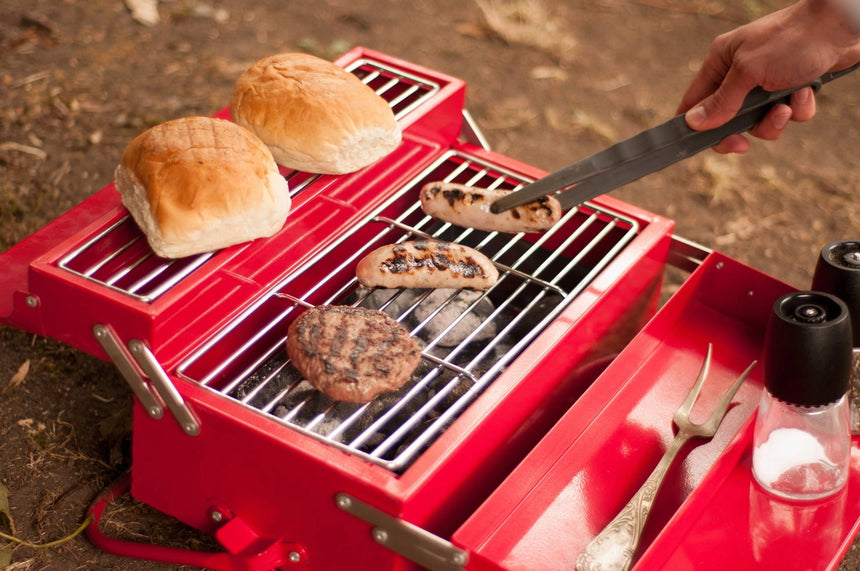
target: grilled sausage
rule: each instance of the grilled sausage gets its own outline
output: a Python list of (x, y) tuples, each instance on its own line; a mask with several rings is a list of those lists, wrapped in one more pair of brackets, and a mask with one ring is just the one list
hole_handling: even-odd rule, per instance
[(311, 385), (336, 400), (357, 403), (369, 402), (380, 394), (397, 390), (408, 381), (420, 362), (421, 348), (402, 325), (381, 311), (352, 306), (318, 306), (304, 312), (289, 325), (286, 344), (287, 352), (293, 365)]
[(423, 240), (383, 246), (369, 253), (357, 264), (356, 275), (360, 283), (366, 287), (403, 288), (446, 288), (484, 290), (493, 285), (498, 279), (498, 270), (488, 258), (476, 250), (463, 245), (433, 240)]
[(547, 230), (560, 220), (562, 211), (560, 203), (553, 197), (543, 197), (531, 202), (497, 214), (491, 212), (490, 207), (494, 201), (512, 192), (508, 190), (479, 188), (454, 183), (432, 182), (425, 185), (420, 192), (420, 198), (422, 209), (426, 214), (458, 226), (482, 230), (514, 233), (521, 232), (538, 232)]

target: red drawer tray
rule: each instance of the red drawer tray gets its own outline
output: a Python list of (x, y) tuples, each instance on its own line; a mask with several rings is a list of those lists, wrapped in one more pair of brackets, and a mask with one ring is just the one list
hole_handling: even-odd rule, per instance
[[(693, 383), (710, 342), (714, 345), (711, 370), (693, 414), (694, 422), (704, 419), (727, 386), (760, 354), (766, 323), (774, 301), (791, 287), (717, 253), (713, 253), (513, 472), (454, 535), (454, 542), (471, 550), (469, 569), (571, 570), (584, 546), (611, 520), (647, 477), (673, 437), (671, 416)], [(657, 496), (634, 565), (635, 570), (772, 569), (835, 569), (856, 535), (860, 524), (860, 453), (855, 442), (849, 485), (835, 498), (810, 504), (784, 502), (766, 494), (753, 481), (750, 469), (752, 430), (762, 384), (762, 366), (757, 366), (739, 391), (715, 438), (705, 444), (695, 440), (681, 452)]]

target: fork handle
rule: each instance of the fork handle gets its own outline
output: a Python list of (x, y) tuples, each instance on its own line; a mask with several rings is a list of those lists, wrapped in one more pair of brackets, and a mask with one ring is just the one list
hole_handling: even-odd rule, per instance
[(656, 495), (672, 463), (680, 450), (691, 437), (689, 433), (679, 432), (670, 444), (658, 464), (636, 493), (618, 514), (586, 547), (577, 559), (576, 566), (577, 571), (627, 571), (630, 567)]

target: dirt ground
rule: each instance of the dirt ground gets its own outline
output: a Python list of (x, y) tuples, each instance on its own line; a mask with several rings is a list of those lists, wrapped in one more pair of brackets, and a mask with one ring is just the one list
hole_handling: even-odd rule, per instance
[[(122, 0), (3, 0), (0, 10), (0, 252), (8, 248), (109, 183), (123, 147), (143, 129), (174, 117), (213, 114), (226, 106), (234, 79), (257, 58), (285, 51), (304, 51), (331, 59), (358, 44), (464, 79), (468, 87), (467, 105), (495, 151), (550, 171), (670, 117), (714, 35), (783, 5), (784, 1), (664, 0), (415, 0), (403, 3), (372, 0), (172, 0), (159, 3), (160, 22), (150, 27), (135, 21)], [(679, 235), (725, 253), (800, 288), (808, 287), (818, 250), (833, 239), (857, 238), (860, 216), (854, 192), (860, 185), (860, 74), (825, 86), (814, 121), (793, 125), (778, 143), (757, 142), (746, 156), (721, 156), (709, 151), (613, 192), (616, 197), (675, 220)], [(57, 342), (0, 326), (0, 513), (2, 530), (39, 544), (70, 534), (81, 522), (92, 499), (128, 467), (130, 391), (113, 366)], [(81, 536), (67, 543), (46, 549), (17, 546), (7, 570), (172, 568), (103, 554)], [(200, 537), (131, 501), (120, 505), (109, 523), (119, 535), (146, 541), (168, 538), (197, 547)], [(860, 554), (854, 545), (840, 569), (860, 569)]]

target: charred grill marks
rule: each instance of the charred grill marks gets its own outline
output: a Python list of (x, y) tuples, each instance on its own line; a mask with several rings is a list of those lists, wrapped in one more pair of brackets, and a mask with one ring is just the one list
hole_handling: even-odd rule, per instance
[(450, 246), (443, 242), (420, 241), (414, 243), (415, 250), (426, 253), (425, 257), (411, 254), (409, 250), (402, 246), (395, 246), (392, 250), (394, 255), (382, 262), (382, 270), (395, 274), (402, 274), (420, 270), (425, 267), (430, 270), (449, 271), (467, 278), (482, 277), (486, 275), (481, 265), (473, 258), (468, 256), (461, 260), (450, 257), (445, 253), (451, 250)]
[(360, 403), (370, 401), (380, 393), (395, 390), (408, 380), (420, 359), (420, 346), (398, 322), (381, 312), (358, 307), (340, 306), (321, 306), (306, 311), (289, 326), (287, 342), (287, 350), (293, 364), (308, 382), (334, 399)]

